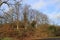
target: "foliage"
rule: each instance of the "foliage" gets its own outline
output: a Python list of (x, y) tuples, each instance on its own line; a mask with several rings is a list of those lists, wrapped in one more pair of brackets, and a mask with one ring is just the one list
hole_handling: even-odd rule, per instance
[(50, 30), (52, 32), (56, 32), (56, 27), (53, 25), (49, 27), (48, 30)]
[(34, 28), (36, 24), (36, 21), (32, 21), (31, 26)]
[(56, 30), (55, 34), (58, 38), (60, 35), (60, 26), (56, 26)]

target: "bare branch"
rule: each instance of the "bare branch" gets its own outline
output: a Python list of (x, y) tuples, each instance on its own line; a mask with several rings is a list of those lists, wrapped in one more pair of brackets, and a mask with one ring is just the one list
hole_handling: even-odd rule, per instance
[(2, 1), (4, 2), (0, 1), (0, 6), (4, 3), (8, 5), (9, 7), (9, 4), (7, 3), (9, 0), (5, 1)]

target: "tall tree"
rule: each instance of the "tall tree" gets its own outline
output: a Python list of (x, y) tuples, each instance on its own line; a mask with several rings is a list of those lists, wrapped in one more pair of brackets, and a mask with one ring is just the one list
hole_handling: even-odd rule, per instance
[[(15, 7), (14, 11), (16, 12), (14, 12), (16, 16), (16, 20), (17, 24), (16, 22), (17, 28), (18, 30), (18, 25), (19, 21), (18, 23), (19, 19), (19, 17), (20, 11), (19, 13), (20, 9), (19, 11), (22, 0), (12, 0), (16, 3), (11, 3), (7, 2), (10, 0), (4, 1), (1, 0), (0, 6), (1, 5), (4, 3), (9, 5), (9, 7)], [(10, 19), (12, 19), (10, 21), (14, 20), (13, 19), (13, 10), (8, 9), (10, 10), (6, 13), (4, 13), (6, 18)], [(11, 12), (10, 13), (10, 11), (11, 11)], [(8, 14), (8, 12), (9, 12), (9, 13)], [(9, 17), (11, 18), (8, 18)], [(8, 19), (6, 19), (6, 20), (7, 20)]]
[(29, 5), (25, 5), (23, 9), (23, 13), (24, 21), (25, 28), (28, 28), (26, 27), (28, 24), (28, 20), (29, 8), (30, 6)]

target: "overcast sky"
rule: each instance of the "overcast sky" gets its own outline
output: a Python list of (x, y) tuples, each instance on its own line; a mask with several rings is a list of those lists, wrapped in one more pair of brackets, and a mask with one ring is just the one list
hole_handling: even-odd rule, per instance
[[(26, 4), (31, 5), (31, 8), (35, 9), (46, 14), (50, 19), (51, 20), (58, 24), (60, 24), (60, 0), (23, 0), (23, 3)], [(5, 4), (2, 5), (5, 10), (9, 10), (7, 8), (9, 7)], [(11, 2), (12, 2), (12, 1), (11, 0)]]

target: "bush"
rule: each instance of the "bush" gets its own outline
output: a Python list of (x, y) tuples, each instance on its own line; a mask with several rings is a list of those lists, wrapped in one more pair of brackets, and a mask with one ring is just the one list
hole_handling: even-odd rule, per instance
[(31, 26), (34, 28), (36, 24), (36, 21), (32, 21)]
[(53, 26), (51, 26), (47, 29), (50, 30), (52, 32), (56, 32), (56, 27), (52, 25)]

